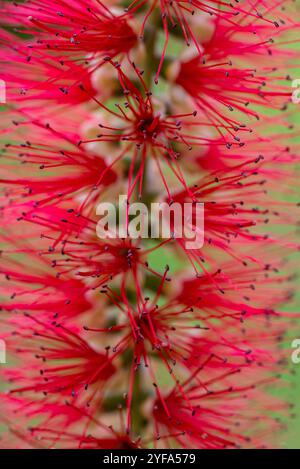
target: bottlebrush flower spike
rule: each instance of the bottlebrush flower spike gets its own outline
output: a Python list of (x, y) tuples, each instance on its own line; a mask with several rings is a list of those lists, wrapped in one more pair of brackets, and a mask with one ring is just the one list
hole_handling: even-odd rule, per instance
[[(293, 123), (298, 109), (292, 107), (291, 88), (296, 53), (288, 46), (296, 41), (288, 34), (299, 27), (294, 1), (197, 1), (138, 0), (124, 4), (118, 0), (30, 0), (18, 3), (5, 3), (1, 8), (6, 20), (0, 35), (0, 60), (7, 89), (7, 102), (1, 110), (0, 251), (1, 338), (6, 341), (9, 364), (0, 368), (5, 387), (0, 400), (0, 418), (6, 429), (0, 447), (37, 448), (137, 449), (142, 448), (259, 448), (276, 446), (282, 418), (288, 416), (289, 403), (271, 397), (270, 386), (281, 387), (280, 373), (287, 374), (288, 351), (284, 346), (285, 334), (299, 315), (283, 311), (294, 295), (294, 262), (285, 258), (299, 249), (294, 228), (299, 208), (295, 201), (299, 144)], [(98, 229), (98, 204), (110, 202), (114, 207), (124, 193), (126, 228), (131, 220), (130, 205), (137, 200), (151, 210), (151, 203), (162, 203), (171, 210), (204, 203), (204, 229), (195, 210), (187, 220), (189, 230), (203, 230), (204, 245), (189, 250), (186, 233), (176, 237), (175, 218), (170, 215), (168, 237), (158, 231), (156, 240), (124, 234), (106, 238)], [(120, 205), (115, 212), (117, 228), (122, 224)], [(181, 209), (180, 222), (186, 221)]]

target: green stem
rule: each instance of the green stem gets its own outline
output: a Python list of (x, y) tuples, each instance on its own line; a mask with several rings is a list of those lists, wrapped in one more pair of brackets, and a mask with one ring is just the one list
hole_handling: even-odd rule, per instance
[(145, 55), (146, 56), (144, 68), (144, 79), (147, 86), (150, 92), (153, 85), (153, 78), (157, 65), (157, 59), (155, 55), (155, 51), (156, 47), (158, 32), (159, 31), (158, 24), (160, 20), (160, 10), (156, 8), (152, 13), (151, 17), (147, 24), (144, 35)]

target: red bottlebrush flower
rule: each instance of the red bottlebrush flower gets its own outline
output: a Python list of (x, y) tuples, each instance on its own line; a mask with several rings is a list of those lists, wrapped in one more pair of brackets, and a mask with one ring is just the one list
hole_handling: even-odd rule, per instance
[[(118, 63), (111, 64), (117, 69), (119, 79), (126, 101), (123, 106), (116, 102), (117, 112), (111, 110), (99, 102), (96, 98), (92, 98), (105, 112), (106, 117), (110, 116), (118, 123), (114, 127), (99, 121), (98, 126), (102, 131), (89, 140), (80, 140), (79, 145), (98, 142), (120, 143), (124, 142), (124, 150), (119, 152), (112, 165), (116, 163), (130, 151), (133, 153), (129, 170), (128, 185), (128, 202), (136, 188), (140, 197), (142, 197), (142, 191), (145, 167), (149, 156), (154, 160), (158, 173), (171, 201), (171, 196), (167, 180), (162, 167), (163, 162), (183, 186), (188, 190), (184, 175), (177, 161), (182, 151), (191, 150), (193, 146), (205, 146), (209, 139), (197, 135), (199, 124), (196, 119), (197, 112), (195, 111), (185, 114), (170, 115), (165, 117), (162, 113), (156, 111), (149, 92), (140, 72), (133, 63), (133, 69), (139, 82), (140, 88), (125, 74)], [(138, 164), (138, 171), (134, 175), (134, 169)], [(82, 88), (83, 92), (87, 91)]]
[[(220, 278), (219, 285), (217, 275), (208, 275), (196, 281), (193, 289), (192, 282), (182, 284), (186, 295), (182, 293), (168, 303), (158, 306), (165, 282), (170, 279), (166, 276), (170, 268), (167, 267), (155, 295), (150, 298), (139, 297), (140, 287), (138, 281), (136, 289), (138, 293), (135, 308), (131, 303), (125, 291), (125, 285), (123, 281), (120, 295), (107, 286), (105, 294), (118, 310), (120, 314), (114, 326), (104, 328), (84, 327), (88, 332), (110, 336), (109, 344), (115, 354), (123, 356), (131, 349), (133, 355), (127, 401), (127, 431), (131, 428), (135, 376), (144, 365), (148, 373), (148, 379), (153, 385), (167, 421), (173, 413), (164, 400), (157, 371), (156, 363), (159, 359), (169, 375), (182, 399), (187, 401), (187, 405), (192, 409), (179, 378), (186, 371), (192, 375), (188, 381), (195, 379), (198, 386), (208, 392), (207, 388), (197, 376), (201, 370), (210, 377), (210, 371), (215, 370), (220, 373), (228, 368), (239, 372), (245, 367), (250, 368), (255, 364), (270, 373), (277, 353), (272, 348), (285, 329), (282, 324), (272, 324), (271, 320), (276, 314), (270, 308), (247, 305), (250, 300), (248, 290), (253, 291), (252, 284), (248, 285), (246, 280), (261, 271), (255, 266), (247, 272), (236, 288), (245, 291), (244, 305), (240, 302), (238, 294), (232, 294), (230, 288), (219, 291), (224, 282), (228, 283), (230, 272), (228, 268)], [(262, 332), (257, 344), (255, 329), (257, 322), (269, 324), (264, 339), (265, 347), (260, 347)], [(266, 267), (265, 281), (274, 287), (288, 279), (269, 279)], [(284, 298), (284, 289), (280, 298), (273, 297), (273, 304), (277, 306)], [(202, 286), (203, 297), (192, 298), (190, 293), (199, 295), (198, 284)], [(245, 333), (236, 333), (240, 327)], [(267, 286), (261, 294), (266, 294)], [(208, 291), (203, 290), (206, 283)], [(226, 330), (223, 329), (226, 320)], [(247, 319), (247, 326), (243, 325)], [(259, 321), (255, 322), (258, 315)]]
[[(156, 431), (157, 439), (163, 447), (168, 446), (170, 441), (175, 441), (174, 447), (190, 447), (202, 449), (266, 448), (267, 444), (266, 434), (257, 421), (253, 439), (247, 433), (248, 424), (247, 417), (251, 419), (248, 404), (249, 400), (256, 403), (262, 401), (262, 397), (253, 384), (232, 386), (232, 378), (238, 376), (240, 370), (234, 370), (221, 373), (202, 383), (202, 388), (199, 384), (194, 385), (187, 380), (184, 387), (184, 394), (179, 394), (176, 388), (164, 397), (164, 406), (158, 400), (153, 406), (153, 416), (156, 422)], [(281, 425), (273, 419), (271, 414), (285, 408), (275, 399), (270, 399), (264, 406), (264, 420), (275, 432)]]
[[(5, 385), (0, 401), (0, 420), (7, 430), (0, 439), (0, 447), (33, 448), (124, 449), (155, 448), (259, 448), (275, 446), (282, 416), (288, 416), (288, 404), (272, 397), (268, 386), (281, 387), (280, 373), (287, 372), (286, 330), (293, 329), (297, 314), (284, 312), (285, 304), (293, 299), (294, 261), (286, 258), (299, 248), (295, 235), (298, 144), (293, 123), (297, 109), (289, 108), (294, 54), (288, 45), (296, 42), (288, 32), (299, 27), (293, 1), (251, 1), (147, 0), (133, 0), (124, 13), (116, 0), (27, 0), (1, 6), (7, 17), (0, 38), (0, 62), (4, 69), (0, 82), (0, 99), (3, 103), (1, 124), (0, 257), (1, 330), (9, 361), (0, 371)], [(151, 212), (153, 202), (178, 211), (184, 234), (177, 236), (175, 215), (170, 217), (168, 237), (158, 230), (156, 241), (120, 234), (112, 238), (100, 238), (98, 203), (114, 208), (116, 228), (123, 227), (122, 206), (114, 207), (124, 193), (125, 224), (131, 221), (130, 203), (138, 199)], [(190, 249), (184, 223), (190, 232), (201, 232), (205, 243)], [(198, 203), (204, 204), (204, 224), (196, 218)], [(185, 217), (185, 203), (193, 207), (189, 216)], [(160, 224), (149, 216), (148, 228)], [(185, 50), (186, 42), (192, 46), (189, 56)]]
[[(68, 401), (62, 405), (55, 401), (48, 402), (48, 396), (33, 403), (31, 399), (17, 398), (15, 395), (1, 394), (2, 402), (5, 402), (6, 414), (13, 416), (18, 416), (18, 422), (11, 423), (9, 418), (4, 419), (9, 429), (10, 433), (2, 435), (0, 447), (15, 447), (24, 446), (25, 442), (28, 448), (52, 448), (57, 446), (61, 448), (76, 449), (136, 449), (140, 448), (140, 443), (139, 439), (134, 441), (125, 433), (121, 423), (119, 432), (115, 430), (110, 426), (104, 424), (101, 420), (93, 418), (86, 410), (82, 410)], [(35, 423), (30, 427), (28, 432), (24, 431), (23, 427), (22, 414), (24, 411), (25, 406), (27, 418), (35, 418)], [(72, 425), (76, 425), (77, 430), (72, 430)], [(82, 430), (81, 434), (78, 429), (78, 425)], [(10, 436), (10, 441), (6, 441), (8, 436)]]
[[(272, 177), (272, 168), (269, 173), (264, 168), (264, 159), (261, 154), (256, 159), (222, 171), (215, 171), (204, 176), (202, 180), (190, 187), (190, 192), (184, 191), (172, 195), (172, 201), (183, 207), (186, 202), (193, 202), (204, 203), (204, 230), (205, 248), (187, 249), (187, 243), (188, 239), (183, 231), (183, 236), (175, 236), (176, 241), (189, 258), (197, 274), (199, 265), (205, 273), (205, 261), (214, 262), (221, 253), (235, 259), (238, 263), (243, 264), (247, 262), (247, 248), (256, 243), (271, 245), (282, 242), (286, 249), (299, 249), (296, 241), (290, 243), (283, 239), (279, 240), (276, 236), (266, 230), (266, 226), (275, 226), (281, 222), (288, 226), (292, 226), (295, 204), (287, 202), (280, 202), (277, 211), (273, 211), (274, 200), (268, 197), (268, 189), (273, 190)], [(194, 216), (189, 223), (190, 230), (195, 234), (199, 226), (199, 221)], [(289, 212), (285, 211), (284, 206), (289, 207)], [(269, 180), (264, 177), (269, 175)]]
[(70, 432), (65, 432), (61, 433), (56, 430), (34, 428), (32, 431), (33, 437), (35, 437), (42, 440), (47, 447), (49, 444), (58, 443), (56, 442), (63, 444), (63, 448), (74, 449), (95, 449), (102, 450), (100, 449), (121, 450), (136, 450), (140, 448), (139, 443), (131, 440), (125, 433), (125, 435), (111, 432), (112, 434), (105, 437), (98, 437), (91, 434), (83, 435)]
[[(6, 411), (2, 422), (9, 431), (2, 433), (0, 448), (44, 448), (53, 446), (66, 431), (67, 427), (78, 423), (82, 416), (76, 407), (65, 403), (62, 404), (54, 401), (48, 402), (50, 397), (44, 396), (38, 400), (33, 401), (32, 398), (18, 397), (14, 394), (2, 393), (0, 397)], [(42, 437), (36, 438), (37, 431), (34, 427), (27, 428), (26, 419), (35, 419), (35, 425), (37, 425), (37, 420), (45, 419), (44, 425), (47, 425), (50, 431), (54, 432), (54, 428), (58, 428), (55, 439), (52, 434), (53, 440), (49, 440), (47, 445), (43, 440), (47, 439)], [(16, 416), (18, 416), (18, 421), (16, 424)], [(23, 429), (25, 424), (26, 430)]]
[(85, 242), (75, 239), (68, 239), (64, 244), (64, 253), (65, 262), (62, 258), (56, 261), (56, 266), (60, 267), (69, 265), (69, 269), (72, 269), (79, 277), (93, 277), (102, 278), (101, 283), (105, 282), (121, 272), (125, 272), (132, 268), (135, 270), (138, 263), (141, 262), (138, 246), (134, 245), (131, 240), (124, 239), (118, 240), (112, 240), (100, 241), (93, 237)]
[[(119, 16), (115, 15), (101, 2), (93, 0), (85, 1), (85, 0), (65, 2), (55, 0), (47, 1), (28, 1), (24, 4), (22, 3), (16, 4), (12, 7), (6, 6), (3, 11), (10, 14), (7, 23), (18, 28), (25, 34), (32, 35), (35, 41), (28, 41), (28, 50), (32, 52), (36, 50), (46, 50), (62, 61), (65, 57), (71, 57), (65, 53), (72, 53), (72, 60), (86, 60), (92, 64), (93, 59), (109, 54), (112, 58), (121, 53), (127, 53), (135, 45), (136, 36), (123, 15)], [(89, 52), (91, 57), (85, 57)]]
[(285, 14), (280, 8), (280, 1), (269, 9), (269, 15), (279, 18), (278, 27), (274, 28), (266, 21), (257, 21), (247, 11), (241, 12), (236, 20), (230, 21), (219, 18), (215, 20), (214, 28), (210, 35), (202, 41), (203, 49), (203, 55), (210, 59), (219, 60), (231, 58), (242, 62), (247, 58), (247, 62), (263, 64), (260, 59), (272, 57), (272, 62), (285, 61), (288, 56), (293, 57), (295, 52), (291, 49), (283, 48), (284, 42), (273, 40), (279, 36), (281, 37), (292, 28), (297, 28), (299, 25), (290, 9), (291, 5), (285, 5)]
[(212, 171), (226, 171), (233, 167), (238, 162), (246, 161), (250, 158), (256, 159), (260, 157), (264, 157), (264, 164), (260, 169), (260, 173), (264, 175), (270, 181), (280, 179), (284, 185), (286, 181), (291, 181), (293, 169), (293, 165), (297, 160), (296, 148), (281, 145), (283, 134), (279, 134), (271, 138), (265, 138), (256, 134), (247, 139), (245, 145), (237, 146), (228, 145), (224, 146), (222, 139), (217, 140), (207, 148), (206, 152), (202, 152), (202, 154), (195, 155), (195, 161), (197, 165), (208, 173)]
[[(167, 50), (168, 45), (170, 38), (170, 31), (178, 25), (181, 29), (185, 41), (188, 46), (192, 43), (195, 45), (199, 53), (202, 54), (201, 41), (201, 35), (199, 38), (196, 29), (197, 24), (191, 25), (189, 19), (193, 18), (195, 12), (202, 12), (206, 21), (210, 20), (210, 16), (224, 19), (228, 27), (235, 25), (239, 28), (239, 21), (236, 21), (236, 17), (243, 16), (250, 19), (254, 22), (258, 20), (264, 21), (269, 25), (278, 28), (279, 26), (278, 22), (269, 18), (271, 10), (265, 7), (258, 9), (250, 2), (246, 0), (245, 5), (235, 4), (226, 1), (214, 0), (207, 3), (197, 0), (177, 0), (173, 1), (163, 0), (159, 2), (156, 0), (151, 0), (150, 7), (144, 16), (140, 35), (144, 35), (145, 26), (152, 13), (156, 11), (156, 7), (160, 7), (165, 39), (163, 51), (155, 77), (155, 81), (157, 82)], [(137, 14), (147, 4), (147, 0), (134, 0), (126, 10)], [(271, 14), (274, 14), (274, 9), (272, 9)]]
[[(32, 245), (23, 243), (21, 247), (19, 244), (19, 258), (15, 259), (11, 255), (4, 252), (1, 253), (0, 283), (1, 298), (1, 309), (4, 311), (13, 312), (17, 311), (22, 312), (38, 312), (41, 318), (42, 314), (47, 318), (46, 311), (51, 311), (53, 318), (78, 316), (91, 309), (92, 305), (87, 298), (87, 293), (89, 289), (79, 278), (75, 278), (67, 272), (58, 271), (58, 269), (53, 270), (57, 263), (53, 261), (51, 263), (46, 260), (45, 256), (37, 255)], [(22, 258), (22, 253), (26, 253), (26, 262), (30, 262), (32, 266), (30, 272), (26, 271), (26, 264)], [(2, 241), (8, 244), (7, 239), (2, 239)]]
[[(108, 354), (97, 352), (73, 330), (66, 328), (55, 320), (50, 324), (45, 323), (25, 313), (22, 319), (16, 319), (16, 325), (21, 326), (22, 330), (18, 329), (8, 341), (8, 345), (12, 350), (17, 347), (16, 352), (26, 356), (26, 367), (21, 369), (17, 367), (8, 371), (9, 379), (12, 386), (11, 393), (40, 393), (45, 395), (60, 394), (73, 397), (76, 402), (78, 393), (82, 397), (82, 391), (86, 389), (86, 403), (99, 396), (100, 387), (114, 374), (115, 368)], [(97, 383), (97, 387), (93, 390), (95, 383)], [(15, 340), (17, 345), (13, 345)]]
[[(85, 98), (79, 88), (79, 84), (83, 84), (90, 94), (95, 94), (95, 90), (92, 85), (91, 80), (91, 76), (92, 70), (79, 63), (68, 58), (59, 60), (54, 56), (52, 57), (43, 51), (36, 51), (34, 56), (27, 55), (31, 49), (24, 45), (22, 40), (18, 39), (12, 34), (0, 32), (0, 43), (4, 46), (1, 50), (0, 62), (5, 66), (4, 70), (1, 75), (3, 80), (7, 83), (7, 98), (9, 102), (20, 103), (24, 103), (30, 101), (30, 105), (40, 106), (42, 101), (47, 102), (47, 106), (53, 105), (75, 105), (81, 103)], [(7, 62), (9, 56), (10, 63)]]
[[(279, 84), (285, 77), (272, 77), (272, 67), (263, 69), (264, 76), (259, 76), (254, 68), (235, 68), (231, 61), (217, 63), (213, 56), (207, 62), (197, 55), (194, 59), (180, 63), (180, 69), (175, 82), (183, 87), (195, 101), (201, 113), (215, 128), (221, 136), (227, 131), (237, 141), (242, 140), (235, 134), (240, 130), (252, 131), (245, 122), (230, 116), (234, 111), (251, 118), (260, 119), (260, 114), (251, 107), (262, 106), (279, 110), (290, 101), (290, 89)], [(270, 89), (266, 88), (266, 83), (270, 84)]]
[(278, 263), (273, 261), (276, 253), (272, 253), (273, 263), (266, 263), (263, 267), (255, 261), (255, 254), (250, 251), (244, 258), (244, 266), (238, 265), (234, 260), (219, 266), (218, 270), (214, 272), (206, 272), (201, 276), (185, 280), (178, 295), (177, 300), (181, 303), (200, 310), (200, 316), (209, 320), (219, 319), (223, 321), (230, 319), (236, 319), (242, 322), (249, 317), (260, 315), (277, 316), (275, 308), (286, 301), (290, 293), (288, 285), (289, 277), (278, 274), (279, 268)]
[[(52, 127), (49, 123), (45, 124), (39, 121), (30, 123), (14, 121), (16, 128), (20, 128), (24, 132), (24, 127), (29, 127), (26, 131), (38, 136), (37, 140), (20, 140), (19, 135), (13, 144), (5, 144), (2, 152), (7, 164), (3, 164), (4, 172), (0, 182), (12, 186), (9, 191), (10, 201), (14, 200), (16, 205), (25, 199), (29, 201), (34, 200), (36, 206), (44, 206), (58, 200), (63, 201), (75, 195), (85, 194), (81, 205), (88, 205), (94, 203), (103, 189), (116, 181), (117, 176), (111, 168), (107, 165), (101, 156), (78, 147), (78, 136), (65, 133)], [(23, 177), (24, 164), (31, 167), (30, 176)], [(19, 170), (15, 163), (12, 177), (10, 171), (12, 161), (20, 163)]]
[(96, 92), (92, 84), (92, 75), (100, 67), (104, 65), (107, 58), (127, 54), (135, 45), (137, 38), (124, 15), (116, 16), (103, 4), (95, 0), (64, 3), (52, 0), (47, 2), (37, 2), (15, 3), (13, 8), (8, 5), (2, 8), (3, 12), (7, 14), (7, 22), (15, 30), (19, 30), (31, 38), (25, 41), (6, 31), (1, 31), (0, 40), (3, 48), (0, 61), (10, 61), (2, 77), (8, 84), (7, 94), (10, 99), (21, 103), (31, 101), (31, 105), (39, 106), (42, 101), (48, 100), (47, 105), (55, 103), (55, 105), (80, 103), (86, 97), (80, 92), (79, 85), (84, 86), (92, 95)]

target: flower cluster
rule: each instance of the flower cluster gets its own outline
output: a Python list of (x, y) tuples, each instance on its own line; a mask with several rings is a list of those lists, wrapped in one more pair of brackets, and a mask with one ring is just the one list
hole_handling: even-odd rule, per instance
[[(290, 82), (296, 57), (289, 32), (298, 28), (296, 3), (292, 1), (146, 0), (28, 0), (19, 3), (1, 2), (4, 21), (0, 34), (1, 77), (7, 85), (7, 103), (1, 110), (1, 147), (0, 236), (2, 245), (0, 274), (1, 334), (7, 345), (9, 364), (0, 368), (5, 387), (1, 394), (1, 422), (6, 428), (0, 442), (3, 448), (202, 448), (207, 449), (269, 447), (276, 444), (276, 431), (281, 430), (290, 405), (274, 397), (273, 388), (281, 386), (280, 372), (287, 366), (282, 340), (295, 315), (284, 313), (283, 306), (293, 296), (293, 263), (288, 260), (299, 247), (293, 229), (297, 213), (295, 165), (298, 161), (298, 144), (294, 127)], [(98, 238), (96, 207), (100, 201), (114, 201), (125, 192), (128, 204), (137, 201), (173, 204), (204, 203), (204, 246), (188, 250), (185, 235), (164, 239)]]

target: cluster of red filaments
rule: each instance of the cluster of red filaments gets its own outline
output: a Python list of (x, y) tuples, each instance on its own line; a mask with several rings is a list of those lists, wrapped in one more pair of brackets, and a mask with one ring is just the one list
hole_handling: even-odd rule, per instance
[[(260, 448), (273, 447), (291, 406), (270, 393), (271, 386), (281, 386), (280, 371), (288, 372), (286, 350), (282, 345), (287, 331), (297, 315), (283, 312), (283, 305), (293, 300), (295, 267), (290, 255), (299, 249), (293, 228), (299, 207), (294, 199), (298, 184), (295, 172), (299, 151), (293, 120), (297, 110), (291, 103), (291, 85), (296, 54), (289, 32), (299, 28), (295, 1), (260, 1), (137, 0), (130, 2), (119, 0), (29, 0), (18, 3), (5, 3), (0, 39), (0, 59), (7, 88), (7, 102), (1, 111), (0, 239), (2, 248), (0, 274), (1, 337), (7, 345), (8, 363), (0, 369), (5, 385), (0, 404), (1, 423), (6, 429), (0, 441), (1, 447), (34, 448), (133, 449), (144, 448)], [(185, 232), (176, 238), (173, 227), (168, 238), (98, 238), (96, 206), (103, 201), (115, 204), (120, 194), (125, 194), (127, 208), (132, 202), (165, 203), (168, 207), (204, 204), (204, 246), (189, 249)], [(197, 229), (195, 214), (189, 220), (190, 228)]]

